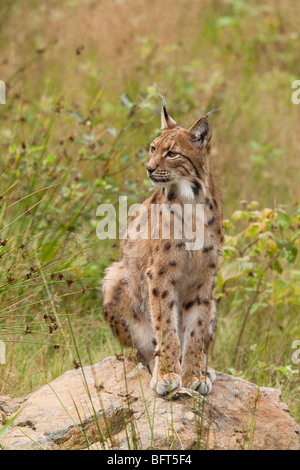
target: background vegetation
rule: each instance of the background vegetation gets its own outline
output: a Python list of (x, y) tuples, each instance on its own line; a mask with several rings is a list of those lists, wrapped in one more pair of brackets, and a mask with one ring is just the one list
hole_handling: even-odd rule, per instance
[(119, 195), (128, 195), (130, 203), (140, 201), (152, 190), (145, 174), (148, 146), (159, 130), (160, 101), (157, 91), (166, 94), (170, 114), (182, 125), (189, 126), (197, 117), (215, 107), (223, 107), (222, 113), (212, 115), (213, 133), (212, 166), (222, 192), (226, 231), (225, 260), (218, 280), (219, 315), (218, 334), (211, 361), (216, 369), (235, 374), (265, 386), (282, 387), (283, 397), (299, 421), (299, 367), (291, 362), (293, 340), (300, 340), (299, 314), (300, 274), (298, 251), (300, 229), (299, 148), (299, 106), (291, 104), (292, 81), (300, 78), (298, 4), (291, 1), (197, 0), (151, 0), (58, 1), (12, 0), (0, 4), (0, 79), (7, 83), (7, 105), (0, 105), (0, 336), (7, 346), (7, 364), (0, 366), (0, 394), (14, 396), (27, 394), (71, 368), (96, 362), (120, 350), (103, 319), (101, 285), (105, 267), (118, 257), (118, 243), (100, 241), (96, 236), (96, 208), (100, 203), (111, 202), (117, 206)]

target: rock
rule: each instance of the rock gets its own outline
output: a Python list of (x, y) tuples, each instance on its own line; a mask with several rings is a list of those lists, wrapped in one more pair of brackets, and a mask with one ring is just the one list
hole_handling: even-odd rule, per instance
[(2, 396), (0, 396), (0, 411), (1, 411), (8, 416), (15, 412), (19, 409), (21, 404), (27, 399), (23, 398), (13, 398)]
[(1, 439), (1, 446), (6, 449), (150, 449), (155, 445), (155, 449), (279, 449), (298, 449), (300, 444), (299, 428), (281, 398), (279, 390), (257, 386), (242, 379), (219, 372), (211, 394), (204, 398), (196, 392), (182, 388), (173, 392), (171, 397), (158, 397), (149, 386), (150, 376), (148, 370), (141, 364), (137, 367), (132, 359), (118, 356), (107, 358), (99, 364), (67, 372), (49, 384), (32, 393), (24, 399), (12, 399), (8, 397), (0, 397), (0, 410), (8, 417), (19, 410), (20, 412), (13, 424)]

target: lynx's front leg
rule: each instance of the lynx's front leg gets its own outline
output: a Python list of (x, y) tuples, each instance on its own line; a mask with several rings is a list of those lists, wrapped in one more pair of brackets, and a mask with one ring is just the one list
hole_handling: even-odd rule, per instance
[(150, 269), (147, 273), (149, 281), (149, 291), (151, 311), (152, 315), (156, 338), (155, 364), (150, 385), (159, 395), (163, 395), (181, 386), (180, 344), (176, 322), (176, 310), (178, 306), (173, 284), (175, 281), (162, 281), (159, 270)]
[(213, 340), (215, 330), (216, 318), (216, 310), (214, 300), (208, 301), (206, 298), (202, 299), (198, 294), (195, 299), (184, 305), (183, 326), (184, 330), (183, 359), (183, 386), (199, 391), (202, 394), (207, 394), (211, 392), (212, 388), (212, 384), (216, 377), (215, 373), (212, 369), (207, 367), (206, 360), (206, 355), (207, 347)]

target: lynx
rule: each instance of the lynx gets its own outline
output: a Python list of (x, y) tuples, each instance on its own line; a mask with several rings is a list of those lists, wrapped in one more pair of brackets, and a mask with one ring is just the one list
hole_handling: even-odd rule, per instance
[[(154, 237), (121, 240), (120, 261), (114, 263), (107, 269), (103, 288), (105, 317), (111, 326), (113, 332), (123, 345), (135, 347), (139, 356), (147, 363), (152, 374), (150, 385), (160, 396), (182, 386), (197, 390), (202, 394), (210, 393), (216, 376), (213, 370), (207, 366), (207, 353), (215, 338), (217, 313), (215, 297), (216, 277), (222, 258), (223, 231), (220, 194), (210, 169), (210, 150), (211, 130), (207, 115), (199, 118), (191, 128), (186, 131), (168, 115), (164, 99), (161, 115), (162, 133), (150, 145), (147, 175), (157, 190), (142, 203), (146, 210), (129, 218), (128, 225), (134, 221), (136, 227), (142, 223), (146, 212), (151, 220), (151, 206), (162, 207), (156, 226), (160, 236)], [(174, 222), (179, 219), (184, 224), (184, 207), (187, 203), (193, 208), (202, 204), (203, 214), (204, 239), (200, 249), (192, 249), (184, 233), (180, 239), (174, 237)], [(163, 216), (169, 210), (170, 229), (170, 240), (162, 238)], [(189, 218), (195, 226), (194, 211)], [(148, 225), (153, 236), (153, 224), (148, 221)]]

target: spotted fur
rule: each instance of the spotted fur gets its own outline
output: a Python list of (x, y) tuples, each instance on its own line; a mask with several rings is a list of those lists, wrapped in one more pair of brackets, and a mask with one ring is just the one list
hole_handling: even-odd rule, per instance
[[(120, 260), (108, 267), (104, 283), (104, 313), (116, 337), (126, 346), (134, 346), (142, 358), (148, 363), (152, 373), (151, 387), (156, 389), (159, 394), (163, 394), (182, 385), (197, 389), (202, 393), (210, 393), (215, 375), (212, 369), (207, 370), (206, 359), (207, 352), (214, 340), (216, 330), (217, 310), (214, 296), (218, 269), (222, 259), (223, 228), (222, 223), (220, 194), (210, 169), (210, 159), (209, 155), (211, 131), (207, 118), (202, 116), (189, 130), (183, 129), (169, 117), (164, 106), (162, 113), (162, 134), (151, 143), (147, 173), (152, 182), (157, 188), (153, 195), (144, 201), (150, 220), (151, 204), (157, 204), (163, 207), (162, 211), (169, 211), (171, 229), (171, 238), (166, 240), (161, 237), (161, 232), (158, 239), (121, 240)], [(178, 211), (185, 203), (195, 204), (204, 204), (204, 243), (201, 250), (187, 250), (188, 243), (184, 236), (179, 241), (172, 234), (175, 218), (180, 218)], [(162, 229), (160, 217), (156, 224)], [(177, 209), (172, 210), (173, 204)]]

